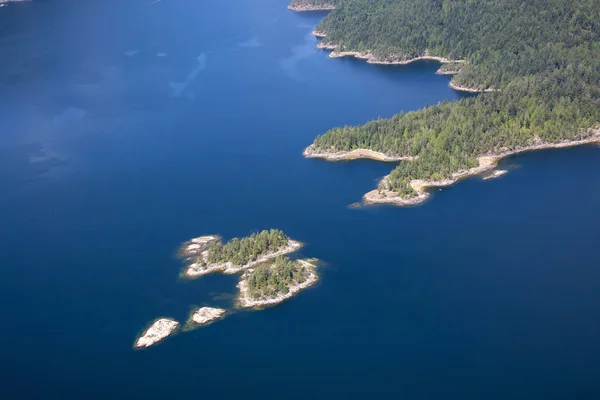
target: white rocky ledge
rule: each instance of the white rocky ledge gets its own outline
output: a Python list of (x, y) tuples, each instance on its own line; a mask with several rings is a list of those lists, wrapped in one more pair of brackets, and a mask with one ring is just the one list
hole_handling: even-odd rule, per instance
[(174, 332), (179, 326), (179, 322), (175, 320), (167, 318), (160, 318), (153, 323), (136, 341), (134, 345), (135, 348), (146, 348), (151, 346), (163, 340)]
[(210, 307), (202, 307), (198, 309), (192, 315), (190, 320), (197, 325), (204, 325), (215, 320), (223, 317), (227, 310), (223, 309)]
[[(299, 249), (302, 245), (299, 241), (289, 240), (287, 246), (281, 248), (276, 251), (266, 254), (258, 258), (243, 265), (235, 265), (231, 262), (221, 263), (215, 263), (203, 266), (197, 263), (193, 263), (187, 267), (184, 276), (188, 278), (194, 278), (215, 272), (222, 272), (226, 274), (234, 274), (270, 260), (279, 256), (293, 252)], [(209, 252), (207, 251), (202, 252), (202, 257), (206, 258)]]

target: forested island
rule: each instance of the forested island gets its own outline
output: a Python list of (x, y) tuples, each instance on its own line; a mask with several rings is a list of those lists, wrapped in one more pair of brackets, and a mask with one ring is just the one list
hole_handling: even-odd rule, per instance
[(293, 296), (298, 292), (314, 284), (318, 279), (313, 263), (303, 260), (291, 260), (284, 256), (279, 256), (271, 264), (263, 264), (253, 269), (247, 271), (242, 277), (238, 286), (240, 293), (238, 301), (241, 307), (260, 307), (277, 304)]
[[(324, 158), (358, 150), (376, 152), (388, 158), (406, 158), (380, 183), (378, 188), (364, 196), (367, 203), (415, 204), (427, 199), (427, 187), (450, 185), (462, 178), (493, 169), (500, 158), (524, 151), (578, 145), (600, 141), (600, 9), (597, 0), (536, 0), (525, 2), (514, 0), (475, 2), (464, 0), (333, 0), (334, 8), (315, 29), (322, 39), (321, 47), (383, 63), (405, 62), (421, 57), (438, 57), (448, 61), (437, 73), (453, 75), (451, 87), (461, 90), (483, 92), (479, 95), (453, 102), (444, 102), (415, 111), (369, 122), (361, 126), (333, 128), (317, 138), (306, 151)], [(291, 4), (311, 2), (309, 0), (295, 1)], [(313, 4), (320, 5), (323, 1), (315, 0)]]
[[(182, 244), (177, 255), (191, 263), (185, 270), (184, 277), (193, 278), (217, 271), (232, 274), (242, 272), (238, 285), (237, 305), (241, 308), (258, 308), (279, 303), (290, 298), (302, 290), (314, 284), (318, 279), (316, 271), (316, 259), (306, 260), (291, 260), (285, 255), (301, 248), (301, 243), (292, 240), (280, 230), (272, 229), (255, 233), (243, 238), (235, 238), (224, 244), (219, 235), (208, 235), (194, 238)], [(134, 348), (143, 348), (152, 346), (160, 342), (179, 329), (179, 322), (169, 318), (158, 318), (134, 341)], [(230, 311), (223, 308), (204, 306), (192, 310), (183, 329), (185, 331), (208, 325), (229, 315)]]
[[(185, 277), (196, 277), (217, 271), (231, 274), (247, 271), (240, 277), (238, 302), (241, 307), (257, 307), (276, 304), (291, 297), (301, 290), (315, 283), (317, 279), (314, 263), (303, 260), (291, 260), (285, 255), (301, 248), (301, 243), (292, 240), (280, 230), (272, 229), (262, 231), (243, 238), (235, 238), (224, 244), (218, 235), (202, 236), (191, 240), (183, 244), (179, 254), (192, 263), (185, 269)], [(223, 316), (226, 310), (203, 307), (193, 314), (190, 320), (200, 325)]]
[(280, 230), (273, 229), (264, 231), (242, 238), (235, 238), (224, 244), (219, 237), (215, 235), (199, 237), (185, 243), (180, 252), (185, 259), (190, 262), (184, 273), (186, 278), (193, 278), (214, 272), (223, 272), (229, 274), (236, 273), (279, 256), (295, 251), (301, 247), (301, 243), (292, 240)]

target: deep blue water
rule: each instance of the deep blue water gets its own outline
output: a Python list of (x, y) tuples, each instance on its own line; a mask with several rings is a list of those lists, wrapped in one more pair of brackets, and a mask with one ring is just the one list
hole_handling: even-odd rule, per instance
[[(16, 399), (168, 398), (394, 398), (417, 399), (599, 398), (600, 394), (600, 227), (596, 210), (600, 200), (600, 149), (592, 147), (534, 153), (506, 160), (511, 173), (488, 183), (475, 178), (439, 192), (423, 206), (411, 208), (381, 207), (347, 209), (394, 166), (366, 160), (338, 164), (302, 158), (301, 151), (317, 135), (334, 126), (359, 123), (460, 96), (448, 88), (448, 77), (434, 75), (436, 63), (418, 63), (401, 67), (378, 67), (350, 59), (329, 60), (310, 33), (323, 14), (295, 14), (286, 10), (287, 0), (88, 0), (50, 0), (0, 7), (0, 304), (4, 319), (0, 331), (0, 398)], [(210, 276), (190, 282), (177, 279), (182, 264), (173, 256), (180, 243), (197, 235), (219, 233), (228, 239), (273, 226), (306, 243), (300, 255), (323, 259), (320, 284), (281, 305), (264, 311), (239, 312), (207, 328), (175, 336), (147, 351), (132, 351), (135, 336), (156, 317), (169, 316), (184, 320), (193, 304), (231, 306), (236, 277)]]

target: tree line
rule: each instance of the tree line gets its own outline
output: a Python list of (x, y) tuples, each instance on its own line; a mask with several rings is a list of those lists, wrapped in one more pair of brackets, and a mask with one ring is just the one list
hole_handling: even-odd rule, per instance
[(207, 252), (206, 262), (210, 264), (230, 262), (238, 266), (244, 265), (268, 253), (274, 252), (288, 245), (290, 239), (280, 230), (272, 229), (262, 231), (243, 238), (235, 238), (224, 244), (219, 241), (210, 245)]
[(247, 280), (249, 294), (252, 299), (259, 300), (267, 298), (271, 298), (278, 295), (284, 295), (288, 293), (290, 286), (306, 281), (310, 274), (308, 268), (298, 261), (293, 261), (284, 256), (280, 256), (271, 264), (263, 264), (255, 268), (253, 272), (249, 273)]
[(438, 180), (449, 177), (455, 171), (477, 166), (477, 156), (509, 150), (543, 141), (552, 143), (583, 138), (590, 134), (589, 128), (600, 125), (600, 8), (595, 0), (531, 0), (526, 2), (513, 0), (478, 1), (460, 0), (340, 0), (335, 11), (331, 12), (317, 28), (327, 34), (326, 40), (337, 44), (344, 50), (372, 51), (382, 59), (411, 58), (423, 54), (426, 48), (430, 54), (468, 61), (455, 78), (454, 83), (480, 89), (494, 87), (501, 90), (453, 102), (444, 102), (415, 111), (369, 122), (361, 126), (334, 128), (314, 140), (315, 149), (323, 151), (339, 151), (366, 148), (392, 155), (419, 156), (417, 160), (401, 162), (386, 182), (387, 188), (405, 195), (415, 194), (409, 184), (412, 179)]

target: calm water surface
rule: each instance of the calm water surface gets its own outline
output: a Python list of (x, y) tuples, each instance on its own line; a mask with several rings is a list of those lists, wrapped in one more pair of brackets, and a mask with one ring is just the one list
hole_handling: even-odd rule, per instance
[[(434, 75), (437, 63), (420, 63), (399, 67), (376, 67), (351, 59), (329, 60), (310, 33), (323, 14), (295, 14), (286, 10), (287, 0), (89, 0), (49, 0), (0, 8), (0, 241), (0, 302), (4, 317), (0, 337), (0, 397), (12, 399), (81, 399), (181, 397), (228, 398), (400, 398), (417, 399), (598, 398), (600, 394), (600, 227), (596, 211), (600, 200), (600, 149), (593, 147), (530, 154), (505, 161), (512, 172), (496, 181), (473, 179), (436, 193), (426, 205), (414, 208), (379, 207), (347, 209), (394, 166), (367, 160), (336, 164), (302, 158), (301, 151), (317, 135), (336, 125), (355, 124), (460, 96), (448, 88), (448, 77)], [(192, 305), (232, 306), (236, 277), (210, 276), (190, 282), (177, 279), (182, 264), (173, 256), (179, 244), (193, 236), (218, 232), (228, 238), (275, 226), (307, 244), (300, 254), (325, 260), (319, 284), (280, 306), (259, 312), (239, 312), (207, 328), (178, 335), (147, 351), (132, 351), (132, 343), (139, 331), (157, 316), (185, 319)]]

